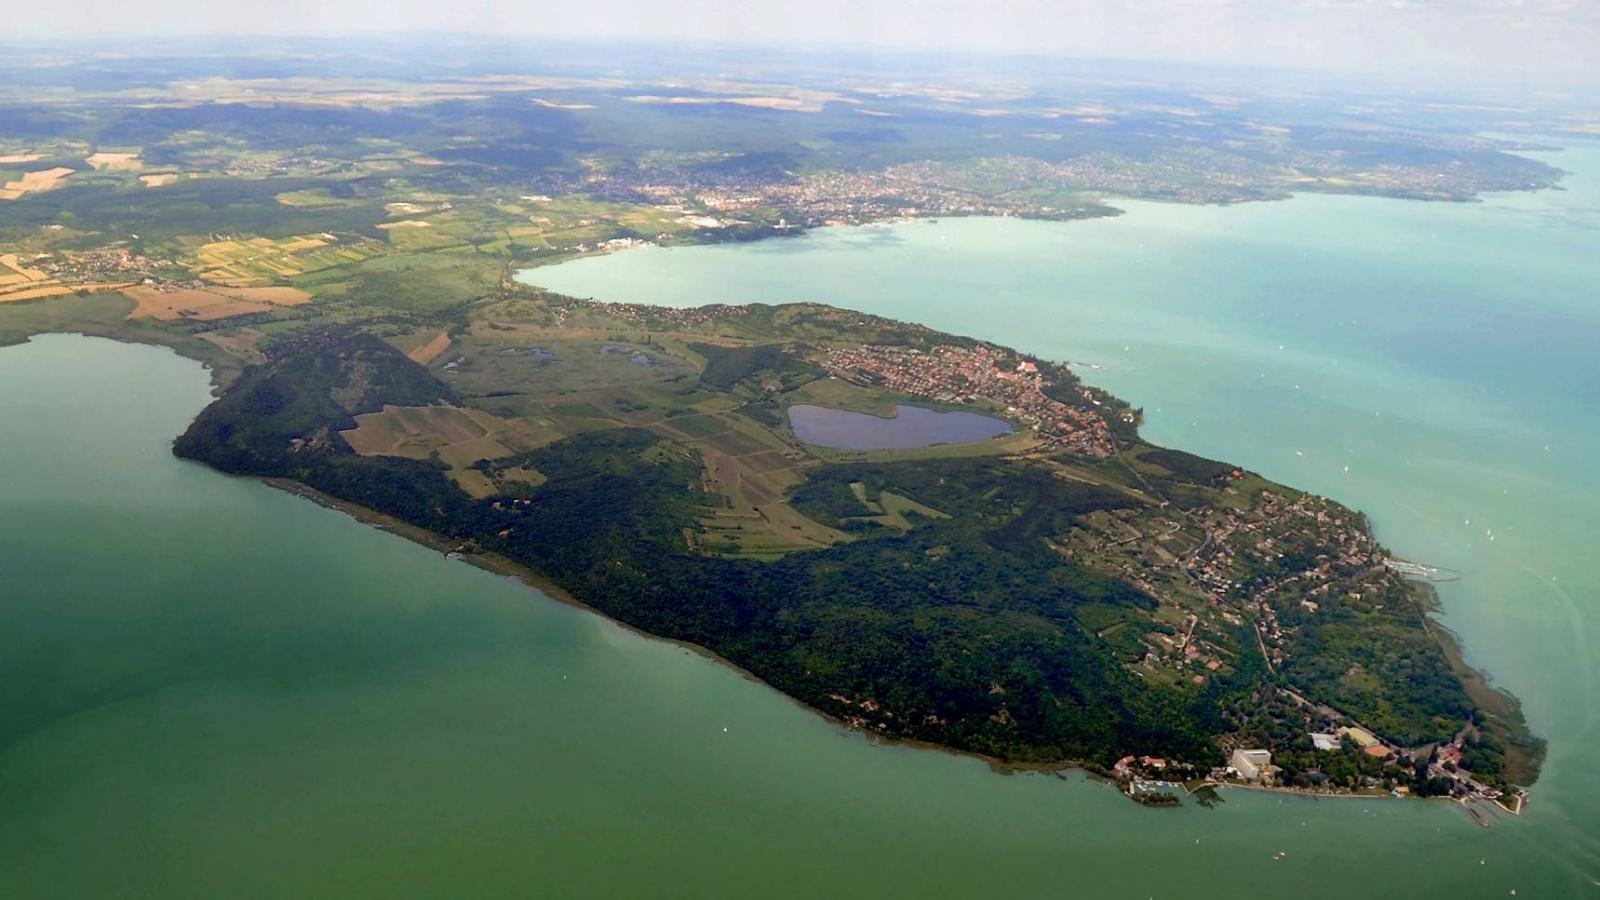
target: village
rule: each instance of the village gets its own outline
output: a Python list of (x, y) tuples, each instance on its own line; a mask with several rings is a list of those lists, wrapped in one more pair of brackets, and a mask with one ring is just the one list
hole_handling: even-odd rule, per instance
[(842, 378), (944, 403), (969, 403), (982, 400), (1004, 408), (1007, 415), (1029, 427), (1048, 448), (1066, 450), (1102, 459), (1110, 457), (1116, 450), (1106, 418), (1092, 409), (1099, 404), (1085, 388), (1073, 386), (1084, 406), (1070, 405), (1047, 395), (1045, 377), (1034, 361), (1022, 360), (1009, 367), (1002, 362), (1008, 358), (998, 349), (982, 344), (971, 346), (938, 345), (925, 352), (915, 348), (869, 345), (853, 349), (835, 349), (825, 353), (824, 364)]
[[(1525, 806), (1528, 791), (1520, 788), (1505, 792), (1480, 782), (1460, 765), (1467, 750), (1466, 737), (1414, 748), (1396, 749), (1359, 724), (1327, 725), (1327, 730), (1303, 733), (1299, 742), (1310, 747), (1290, 754), (1298, 762), (1310, 758), (1322, 764), (1291, 771), (1277, 764), (1286, 754), (1259, 747), (1234, 746), (1224, 765), (1206, 768), (1163, 757), (1128, 754), (1117, 761), (1107, 774), (1124, 794), (1146, 806), (1180, 806), (1180, 795), (1192, 796), (1209, 806), (1211, 791), (1221, 786), (1335, 797), (1447, 798), (1460, 802), (1481, 825), (1490, 825), (1478, 807), (1486, 804), (1518, 816)], [(1337, 712), (1323, 708), (1331, 723), (1344, 719)]]

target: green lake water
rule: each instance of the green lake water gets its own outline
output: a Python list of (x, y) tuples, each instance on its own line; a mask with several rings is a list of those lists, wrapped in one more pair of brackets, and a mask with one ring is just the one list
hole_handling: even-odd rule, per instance
[(1470, 657), (1521, 698), (1552, 753), (1528, 814), (1483, 828), (1449, 804), (1355, 799), (1316, 800), (1232, 790), (1218, 809), (1146, 810), (1079, 776), (999, 775), (971, 758), (878, 744), (834, 726), (728, 669), (292, 496), (172, 458), (169, 442), (208, 400), (206, 372), (166, 350), (51, 334), (0, 354), (0, 898), (1064, 897), (1193, 898), (1252, 896), (1600, 897), (1600, 752), (1596, 748), (1597, 485), (1591, 460), (1600, 443), (1600, 151), (1554, 155), (1575, 173), (1566, 190), (1456, 206), (1314, 196), (1227, 209), (1131, 204), (1123, 219), (1061, 224), (974, 220), (821, 231), (789, 242), (621, 253), (538, 271), (533, 280), (581, 295), (671, 303), (818, 298), (1103, 366), (1083, 374), (1148, 408), (1151, 438), (1236, 461), (1366, 509), (1398, 553), (1464, 572), (1443, 590), (1444, 619), (1463, 636)]

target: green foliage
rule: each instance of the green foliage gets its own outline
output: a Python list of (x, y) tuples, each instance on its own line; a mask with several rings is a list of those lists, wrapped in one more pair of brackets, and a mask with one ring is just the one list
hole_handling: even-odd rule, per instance
[(706, 366), (701, 375), (702, 383), (723, 391), (731, 390), (735, 385), (765, 373), (780, 383), (785, 390), (791, 389), (801, 383), (821, 376), (825, 372), (778, 345), (721, 346), (694, 342), (688, 347), (706, 359)]
[[(1278, 674), (1266, 670), (1248, 622), (1213, 636), (1220, 646), (1248, 648), (1196, 683), (1144, 677), (1139, 668), (1158, 628), (1157, 600), (1119, 574), (1057, 549), (1109, 513), (1136, 518), (1152, 508), (1115, 487), (1063, 477), (1047, 462), (1019, 457), (966, 457), (814, 466), (788, 499), (797, 511), (858, 539), (767, 561), (702, 555), (693, 546), (716, 547), (700, 522), (722, 498), (703, 492), (704, 463), (696, 449), (643, 428), (617, 427), (583, 433), (523, 454), (483, 464), (490, 471), (523, 466), (549, 479), (498, 498), (474, 501), (447, 479), (438, 462), (354, 456), (336, 434), (363, 411), (454, 400), (452, 390), (378, 338), (351, 331), (322, 331), (280, 339), (267, 363), (249, 370), (179, 439), (177, 451), (230, 471), (289, 478), (525, 564), (606, 614), (649, 632), (705, 646), (794, 697), (871, 730), (1014, 759), (1111, 761), (1130, 749), (1201, 763), (1217, 762), (1219, 736), (1245, 732), (1281, 748), (1302, 728), (1281, 714), (1254, 715), (1282, 680), (1356, 717), (1390, 739), (1414, 744), (1448, 735), (1473, 709), (1405, 595), (1345, 603), (1328, 597), (1316, 618), (1284, 606), (1287, 660)], [(700, 347), (711, 384), (730, 388), (754, 378), (810, 377), (802, 361), (775, 343), (743, 348)], [(1143, 457), (1174, 473), (1154, 480), (1188, 487), (1199, 504), (1217, 493), (1199, 484), (1231, 469), (1187, 454), (1148, 449)], [(1320, 551), (1310, 536), (1279, 535), (1284, 554), (1258, 566), (1257, 579), (1293, 574), (1317, 563)], [(890, 527), (867, 521), (892, 496), (937, 510)], [(1294, 761), (1305, 777), (1334, 777), (1339, 760)], [(591, 403), (553, 407), (567, 415), (599, 415)], [(1494, 768), (1496, 745), (1472, 751), (1486, 771)], [(712, 425), (687, 415), (674, 420), (686, 434)], [(1360, 778), (1373, 763), (1353, 759)]]
[(698, 456), (645, 430), (621, 428), (582, 434), (513, 459), (549, 476), (521, 505), (470, 501), (430, 462), (353, 456), (331, 442), (295, 451), (292, 439), (337, 428), (356, 412), (384, 404), (442, 399), (442, 386), (379, 341), (352, 336), (331, 340), (304, 340), (242, 380), (207, 410), (180, 442), (179, 451), (234, 471), (284, 476), (524, 562), (606, 613), (649, 631), (707, 646), (787, 692), (839, 715), (863, 715), (883, 731), (1013, 758), (1110, 760), (1126, 745), (1198, 760), (1213, 754), (1208, 733), (1195, 729), (1189, 692), (1141, 684), (1081, 628), (1071, 611), (1081, 604), (1151, 603), (1141, 592), (1084, 570), (1043, 546), (1041, 531), (1064, 523), (1033, 509), (1058, 503), (1068, 516), (1120, 502), (1118, 496), (1066, 484), (1025, 466), (955, 460), (929, 465), (885, 466), (825, 478), (872, 478), (912, 497), (946, 485), (941, 501), (960, 515), (922, 525), (906, 535), (790, 555), (770, 564), (689, 554), (681, 532), (705, 511)]
[(71, 222), (74, 228), (103, 232), (102, 237), (126, 238), (137, 233), (140, 247), (186, 235), (227, 234), (258, 234), (275, 238), (315, 232), (365, 232), (384, 217), (380, 202), (332, 207), (290, 207), (276, 201), (277, 193), (311, 189), (324, 183), (314, 179), (281, 179), (263, 181), (228, 178), (203, 178), (178, 182), (160, 189), (159, 202), (150, 202), (153, 192), (140, 186), (114, 188), (103, 185), (73, 185), (70, 180), (58, 190), (29, 196), (26, 202), (0, 204), (0, 234), (19, 237), (48, 224)]
[(1182, 451), (1155, 447), (1140, 454), (1139, 461), (1155, 464), (1171, 472), (1174, 478), (1194, 484), (1206, 486), (1214, 486), (1225, 481), (1236, 470), (1234, 466), (1212, 460)]
[(265, 364), (247, 369), (236, 383), (200, 415), (174, 444), (179, 456), (203, 460), (224, 471), (263, 475), (285, 475), (332, 454), (349, 453), (349, 448), (332, 432), (354, 426), (354, 415), (380, 411), (384, 404), (421, 405), (455, 399), (452, 391), (389, 344), (376, 337), (359, 332), (333, 331), (301, 336), (276, 351), (276, 357)]

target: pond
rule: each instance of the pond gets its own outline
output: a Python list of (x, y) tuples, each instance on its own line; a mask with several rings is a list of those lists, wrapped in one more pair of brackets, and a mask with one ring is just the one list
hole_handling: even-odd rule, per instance
[(807, 404), (797, 404), (788, 408), (788, 417), (796, 436), (807, 443), (828, 448), (850, 450), (897, 450), (986, 440), (1010, 433), (1013, 429), (1009, 423), (996, 417), (963, 411), (942, 412), (918, 406), (897, 405), (893, 416), (886, 417), (836, 408)]

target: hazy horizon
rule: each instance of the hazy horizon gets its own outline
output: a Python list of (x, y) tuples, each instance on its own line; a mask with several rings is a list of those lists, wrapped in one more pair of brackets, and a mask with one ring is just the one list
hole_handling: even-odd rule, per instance
[(441, 32), (506, 40), (650, 41), (816, 50), (996, 53), (1284, 68), (1435, 81), (1463, 78), (1475, 81), (1592, 83), (1600, 81), (1600, 5), (1573, 0), (1136, 0), (1112, 4), (1040, 0), (887, 0), (868, 6), (847, 0), (736, 2), (732, 0), (622, 0), (601, 6), (563, 6), (558, 13), (502, 0), (463, 0), (448, 7), (425, 0), (326, 2), (287, 0), (274, 5), (270, 23), (249, 6), (197, 5), (187, 0), (153, 0), (139, 5), (83, 0), (71, 22), (18, 19), (7, 40), (102, 40), (213, 36), (330, 37)]

